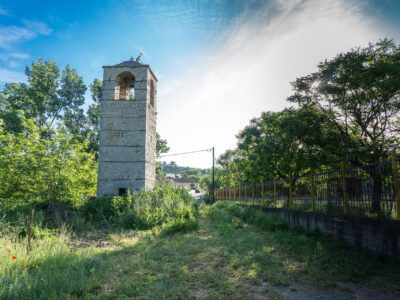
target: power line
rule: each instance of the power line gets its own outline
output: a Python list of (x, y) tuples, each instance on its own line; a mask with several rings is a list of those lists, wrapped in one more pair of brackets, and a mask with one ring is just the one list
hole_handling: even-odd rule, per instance
[(212, 151), (212, 148), (208, 149), (200, 150), (187, 152), (172, 154), (168, 154), (159, 156), (159, 158), (167, 157), (172, 156), (184, 155), (189, 154), (201, 152), (208, 152)]

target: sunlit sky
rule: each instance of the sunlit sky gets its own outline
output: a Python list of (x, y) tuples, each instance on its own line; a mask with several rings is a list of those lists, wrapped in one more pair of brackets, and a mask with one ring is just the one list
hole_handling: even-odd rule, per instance
[[(240, 0), (154, 1), (150, 0), (124, 1), (34, 1), (0, 1), (0, 87), (7, 82), (25, 82), (24, 68), (39, 57), (56, 61), (61, 69), (67, 64), (76, 68), (87, 84), (98, 78), (102, 79), (102, 66), (119, 63), (143, 52), (142, 62), (150, 65), (158, 78), (158, 103), (157, 130), (168, 142), (171, 154), (215, 147), (217, 156), (237, 144), (235, 136), (252, 118), (259, 116), (262, 111), (277, 111), (289, 106), (285, 99), (291, 94), (290, 82), (315, 70), (318, 62), (334, 57), (338, 53), (388, 37), (400, 44), (400, 0), (364, 1), (356, 0)], [(191, 155), (170, 157), (180, 165), (207, 168), (211, 165), (210, 152)], [(92, 102), (87, 92), (86, 106)]]

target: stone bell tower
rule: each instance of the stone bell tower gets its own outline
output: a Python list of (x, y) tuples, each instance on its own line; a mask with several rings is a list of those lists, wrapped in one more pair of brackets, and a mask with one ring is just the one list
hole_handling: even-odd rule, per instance
[(156, 95), (157, 79), (148, 65), (140, 64), (140, 56), (136, 61), (132, 59), (113, 66), (104, 66), (102, 99), (100, 101), (100, 128), (97, 196), (116, 195), (121, 195), (126, 193), (128, 189), (133, 192), (138, 192), (144, 189), (153, 188), (155, 181), (156, 135)]

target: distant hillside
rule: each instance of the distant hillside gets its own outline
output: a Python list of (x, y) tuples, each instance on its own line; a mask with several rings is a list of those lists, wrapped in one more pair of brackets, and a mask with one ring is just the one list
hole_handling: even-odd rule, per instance
[(204, 169), (188, 167), (179, 166), (174, 162), (169, 163), (163, 162), (159, 162), (160, 166), (162, 167), (162, 171), (167, 174), (174, 174), (176, 171), (176, 174), (187, 173), (191, 173), (191, 171), (197, 173), (199, 172), (201, 175), (205, 175), (209, 173), (209, 169)]

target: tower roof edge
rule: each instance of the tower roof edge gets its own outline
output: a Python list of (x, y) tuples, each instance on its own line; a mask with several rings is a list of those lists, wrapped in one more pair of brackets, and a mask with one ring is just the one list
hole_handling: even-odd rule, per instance
[(115, 65), (107, 66), (103, 66), (103, 68), (123, 68), (127, 67), (130, 68), (134, 68), (147, 67), (156, 80), (158, 81), (158, 80), (154, 73), (151, 69), (149, 65), (145, 64), (142, 64), (139, 62), (131, 60), (128, 60)]

